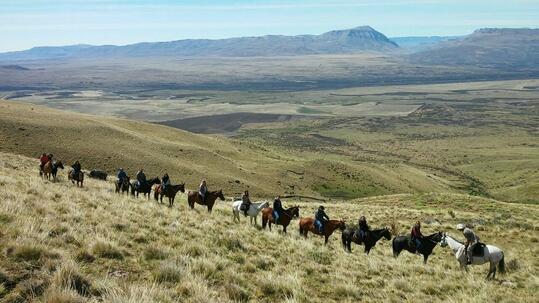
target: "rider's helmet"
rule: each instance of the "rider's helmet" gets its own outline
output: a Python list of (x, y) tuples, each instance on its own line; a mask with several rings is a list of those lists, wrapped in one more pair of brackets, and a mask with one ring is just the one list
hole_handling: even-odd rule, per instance
[(461, 231), (465, 229), (465, 225), (461, 223), (459, 223), (456, 227), (456, 229)]

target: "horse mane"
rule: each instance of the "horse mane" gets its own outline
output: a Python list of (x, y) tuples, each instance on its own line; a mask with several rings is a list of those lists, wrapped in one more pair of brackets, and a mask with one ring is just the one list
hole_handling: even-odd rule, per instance
[(450, 237), (452, 239), (456, 242), (462, 245), (464, 245), (464, 243), (458, 240), (452, 236), (448, 234), (446, 234), (446, 237)]

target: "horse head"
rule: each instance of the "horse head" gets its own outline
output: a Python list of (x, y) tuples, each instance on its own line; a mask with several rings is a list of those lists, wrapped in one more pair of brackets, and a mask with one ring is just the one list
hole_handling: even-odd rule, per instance
[(179, 191), (182, 191), (180, 192), (185, 193), (185, 183), (181, 182), (183, 183), (179, 184)]
[(338, 223), (338, 228), (342, 231), (344, 231), (346, 227), (346, 224), (344, 220), (342, 218)]
[(442, 241), (442, 239), (445, 239), (445, 234), (441, 232), (439, 232), (434, 234), (430, 236), (429, 235), (430, 240), (431, 240), (438, 243)]
[(223, 194), (222, 189), (218, 190), (220, 191), (215, 192), (215, 196), (221, 200), (222, 201), (226, 200), (225, 199), (224, 195)]
[(387, 240), (391, 240), (391, 235), (392, 237), (391, 230), (387, 227), (385, 227), (382, 232), (382, 236)]
[(297, 217), (295, 218), (299, 218), (299, 206), (295, 206), (291, 208), (291, 212), (292, 218)]
[(442, 247), (446, 247), (448, 245), (446, 237), (448, 236), (446, 235), (448, 234), (444, 233), (443, 234), (440, 241), (440, 246)]
[(63, 163), (61, 161), (57, 161), (55, 164), (56, 167), (62, 169), (64, 169)]

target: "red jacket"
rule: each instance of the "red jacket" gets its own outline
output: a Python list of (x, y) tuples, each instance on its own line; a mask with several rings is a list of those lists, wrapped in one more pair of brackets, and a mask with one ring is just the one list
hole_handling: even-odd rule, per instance
[(420, 225), (419, 227), (416, 223), (416, 225), (414, 225), (411, 231), (411, 236), (414, 238), (419, 238), (417, 239), (423, 238), (423, 234), (422, 236), (420, 229)]
[(49, 162), (49, 160), (48, 156), (44, 155), (46, 156), (41, 156), (39, 159), (41, 164), (44, 165)]

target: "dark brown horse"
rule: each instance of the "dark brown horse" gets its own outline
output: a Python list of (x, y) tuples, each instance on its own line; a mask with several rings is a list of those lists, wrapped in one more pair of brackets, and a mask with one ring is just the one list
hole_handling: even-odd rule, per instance
[(359, 245), (364, 244), (365, 246), (364, 252), (368, 255), (371, 249), (376, 245), (377, 241), (383, 237), (388, 240), (392, 239), (391, 238), (391, 233), (388, 227), (384, 228), (372, 230), (367, 231), (365, 238), (363, 241), (358, 237), (357, 233), (357, 229), (349, 228), (345, 229), (342, 233), (342, 243), (344, 248), (346, 252), (351, 252), (351, 243), (353, 242)]
[(162, 198), (163, 200), (163, 196), (166, 196), (169, 200), (169, 207), (173, 207), (175, 197), (178, 191), (185, 192), (185, 185), (186, 184), (183, 183), (176, 185), (168, 185), (163, 192), (162, 188), (162, 184), (154, 186), (154, 197), (156, 201), (160, 201), (160, 203), (163, 203)]
[(299, 206), (294, 206), (287, 209), (283, 210), (281, 216), (276, 223), (273, 217), (273, 208), (269, 207), (262, 210), (262, 226), (265, 230), (267, 224), (271, 232), (271, 224), (282, 225), (283, 227), (283, 232), (287, 234), (287, 227), (295, 216), (297, 219), (299, 216)]
[(128, 177), (124, 177), (122, 182), (121, 184), (119, 180), (115, 181), (115, 192), (118, 193), (127, 193), (129, 196), (130, 187), (131, 189), (130, 178)]
[(161, 180), (157, 177), (150, 179), (143, 183), (139, 185), (138, 181), (135, 181), (131, 182), (131, 192), (132, 196), (136, 196), (138, 199), (139, 193), (143, 193), (145, 197), (146, 195), (149, 201), (150, 197), (151, 191), (153, 185), (162, 183), (161, 182)]
[(299, 229), (300, 235), (303, 235), (306, 239), (308, 232), (310, 232), (316, 235), (325, 236), (325, 244), (328, 244), (328, 239), (331, 235), (336, 229), (340, 229), (342, 232), (345, 228), (345, 222), (342, 220), (328, 220), (325, 224), (324, 228), (323, 233), (320, 233), (314, 225), (315, 219), (311, 218), (301, 218), (299, 222)]
[(61, 161), (57, 161), (53, 162), (49, 161), (43, 166), (42, 175), (42, 176), (48, 180), (50, 180), (52, 176), (53, 181), (56, 181), (58, 169), (64, 169), (64, 167)]
[(209, 213), (210, 212), (211, 212), (217, 198), (218, 198), (223, 201), (225, 200), (222, 190), (217, 191), (207, 192), (206, 195), (205, 201), (202, 201), (202, 200), (198, 192), (199, 191), (189, 191), (188, 194), (188, 203), (191, 209), (194, 209), (195, 203), (202, 205), (206, 205)]
[(79, 171), (79, 172), (77, 175), (73, 169), (68, 172), (68, 180), (72, 180), (71, 181), (74, 185), (76, 182), (77, 186), (83, 187), (84, 176), (84, 172), (83, 171)]

